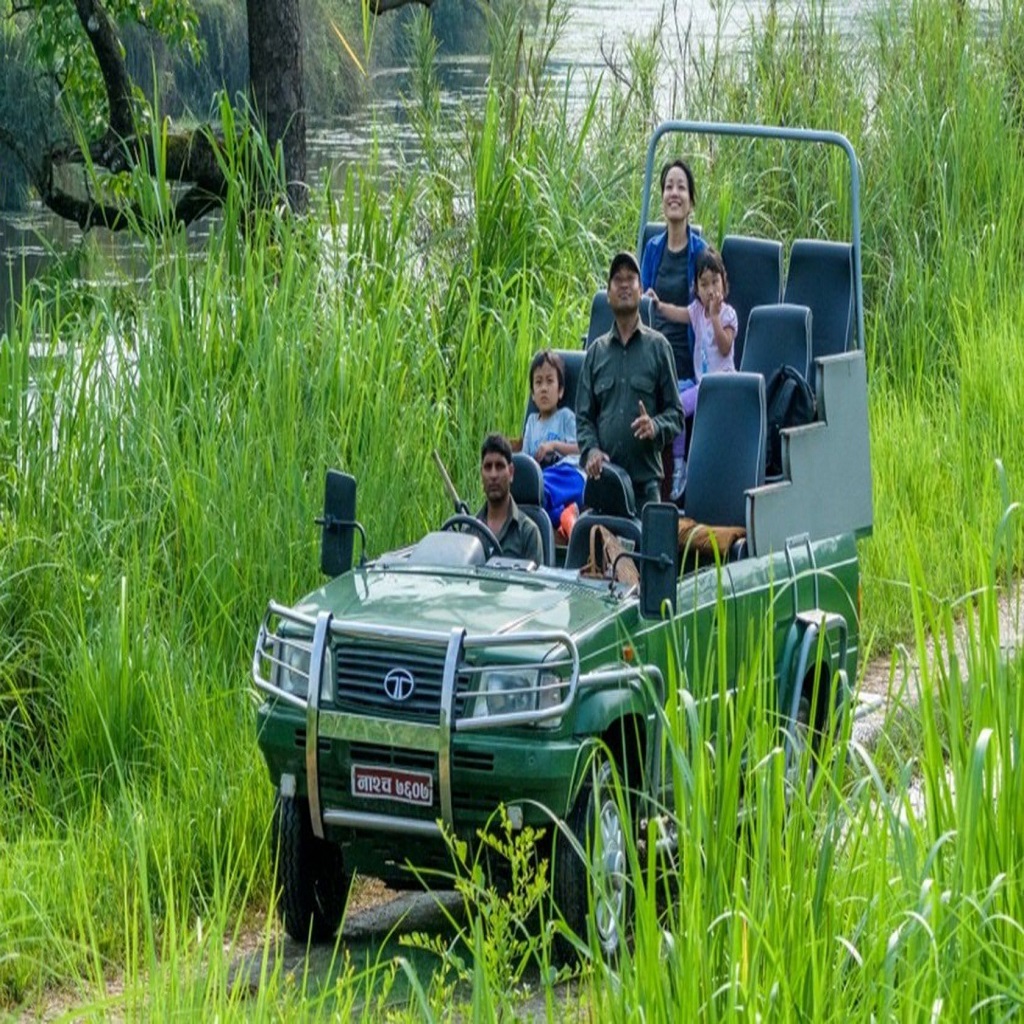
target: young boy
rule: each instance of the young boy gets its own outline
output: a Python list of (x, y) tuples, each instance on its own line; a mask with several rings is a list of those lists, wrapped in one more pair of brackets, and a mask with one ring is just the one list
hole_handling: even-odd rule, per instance
[[(579, 447), (576, 438), (575, 412), (569, 407), (558, 407), (565, 389), (565, 372), (563, 359), (549, 348), (536, 353), (530, 365), (531, 396), (538, 411), (528, 415), (521, 444), (522, 450), (537, 460), (543, 470), (545, 506), (554, 524), (559, 524), (564, 510), (574, 504), (578, 507), (582, 500), (584, 477), (578, 466)], [(569, 531), (562, 527), (563, 534)]]

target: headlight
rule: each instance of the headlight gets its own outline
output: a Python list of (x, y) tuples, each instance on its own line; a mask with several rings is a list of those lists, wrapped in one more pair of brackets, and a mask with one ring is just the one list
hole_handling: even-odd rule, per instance
[[(507, 668), (482, 671), (478, 695), (475, 699), (472, 713), (473, 717), (513, 714), (555, 708), (564, 698), (565, 690), (563, 680), (553, 673)], [(546, 725), (558, 725), (557, 720), (540, 723)]]
[[(278, 638), (276, 644), (277, 649), (276, 666), (276, 685), (287, 692), (304, 699), (308, 699), (309, 687), (309, 676), (311, 645), (310, 641), (287, 638)], [(334, 692), (331, 650), (326, 648), (320, 682), (320, 701), (333, 701)]]

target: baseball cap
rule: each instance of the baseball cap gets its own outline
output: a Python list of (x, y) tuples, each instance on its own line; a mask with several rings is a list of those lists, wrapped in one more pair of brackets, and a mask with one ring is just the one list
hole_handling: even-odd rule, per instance
[(609, 281), (614, 277), (616, 273), (621, 267), (626, 266), (630, 267), (639, 277), (640, 273), (640, 267), (634, 255), (629, 251), (620, 251), (613, 257), (608, 276)]

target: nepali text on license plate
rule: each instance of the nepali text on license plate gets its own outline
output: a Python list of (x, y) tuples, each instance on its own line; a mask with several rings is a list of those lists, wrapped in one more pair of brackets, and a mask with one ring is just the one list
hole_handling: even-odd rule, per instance
[(428, 807), (433, 804), (433, 779), (430, 773), (411, 771), (387, 767), (353, 764), (351, 771), (351, 791), (354, 797), (390, 800)]

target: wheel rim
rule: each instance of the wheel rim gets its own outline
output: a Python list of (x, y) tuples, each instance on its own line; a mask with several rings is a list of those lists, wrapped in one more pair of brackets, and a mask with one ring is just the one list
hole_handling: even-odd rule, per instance
[(595, 888), (594, 919), (601, 950), (606, 954), (614, 952), (619, 946), (622, 918), (626, 901), (626, 836), (618, 806), (610, 796), (601, 799), (597, 824), (598, 842), (593, 854), (592, 865)]

